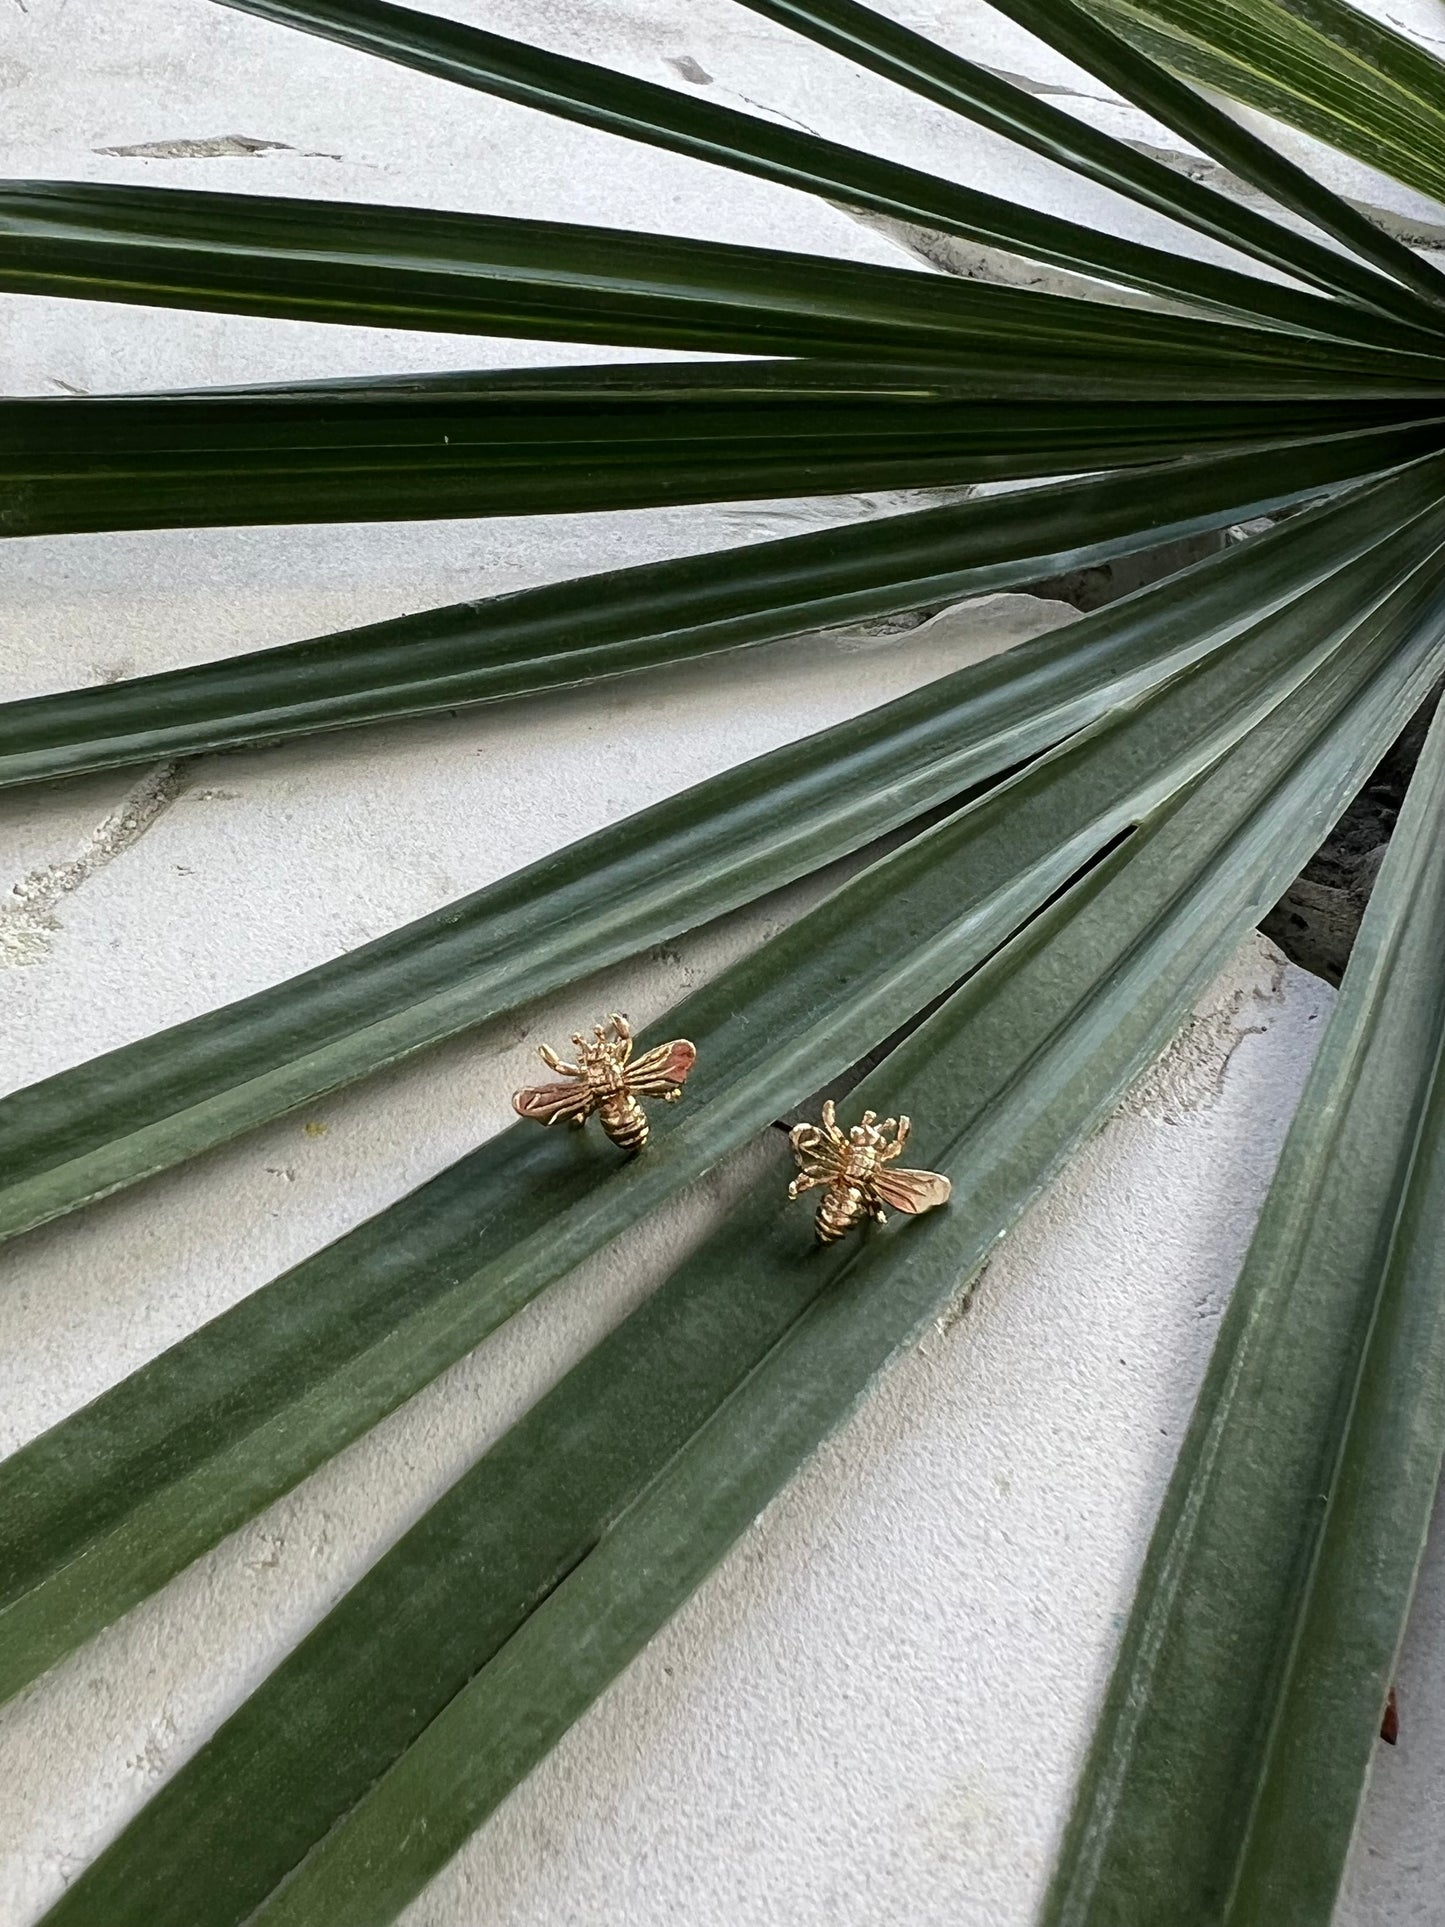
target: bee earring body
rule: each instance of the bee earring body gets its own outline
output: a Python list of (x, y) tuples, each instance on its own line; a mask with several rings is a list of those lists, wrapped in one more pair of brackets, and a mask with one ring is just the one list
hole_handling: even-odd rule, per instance
[(815, 1187), (825, 1191), (816, 1216), (816, 1234), (821, 1244), (831, 1244), (870, 1219), (886, 1223), (885, 1205), (914, 1216), (945, 1203), (951, 1195), (951, 1180), (940, 1174), (892, 1167), (907, 1141), (912, 1127), (906, 1115), (877, 1122), (877, 1113), (866, 1111), (860, 1123), (845, 1131), (838, 1126), (833, 1100), (823, 1103), (821, 1125), (799, 1124), (790, 1132), (790, 1141), (800, 1174), (788, 1185), (790, 1200)]
[(513, 1107), (519, 1116), (547, 1125), (566, 1120), (580, 1127), (595, 1113), (609, 1139), (628, 1152), (641, 1151), (650, 1133), (643, 1097), (675, 1103), (696, 1060), (696, 1049), (688, 1040), (678, 1039), (633, 1058), (633, 1032), (624, 1017), (614, 1014), (607, 1025), (595, 1025), (591, 1039), (579, 1032), (571, 1040), (577, 1048), (577, 1063), (566, 1062), (545, 1045), (539, 1050), (545, 1064), (567, 1081), (523, 1089), (514, 1094)]

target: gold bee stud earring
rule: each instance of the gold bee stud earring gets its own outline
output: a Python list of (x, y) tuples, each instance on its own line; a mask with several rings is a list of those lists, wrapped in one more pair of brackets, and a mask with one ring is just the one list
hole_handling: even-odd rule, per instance
[(823, 1187), (825, 1192), (817, 1213), (816, 1230), (819, 1243), (830, 1244), (871, 1218), (886, 1223), (885, 1205), (914, 1216), (948, 1202), (952, 1184), (946, 1176), (919, 1170), (886, 1168), (901, 1154), (912, 1127), (907, 1115), (878, 1122), (876, 1112), (865, 1111), (860, 1122), (845, 1131), (838, 1126), (832, 1099), (822, 1105), (821, 1125), (802, 1123), (794, 1127), (789, 1138), (800, 1173), (789, 1185), (790, 1200), (812, 1188)]
[(595, 1111), (608, 1137), (626, 1151), (639, 1151), (648, 1140), (649, 1128), (641, 1097), (677, 1102), (698, 1054), (692, 1042), (678, 1038), (632, 1059), (633, 1035), (625, 1018), (614, 1013), (607, 1026), (595, 1024), (592, 1039), (576, 1032), (571, 1040), (577, 1048), (577, 1063), (566, 1063), (546, 1045), (539, 1048), (544, 1063), (568, 1081), (520, 1089), (511, 1100), (518, 1115), (547, 1125), (566, 1119), (581, 1127)]

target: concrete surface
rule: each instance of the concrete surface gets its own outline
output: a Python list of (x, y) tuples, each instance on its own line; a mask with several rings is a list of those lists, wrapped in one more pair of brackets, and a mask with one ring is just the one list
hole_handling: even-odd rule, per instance
[[(911, 1922), (1026, 1927), (1037, 1899), (1153, 1511), (1331, 993), (1252, 942), (1179, 1045), (999, 1253), (968, 1315), (943, 1321), (640, 1661), (406, 1916), (410, 1927)], [(76, 784), (0, 802), (0, 1089), (7, 1089), (333, 955), (682, 784), (1067, 618), (1059, 604), (1000, 596), (902, 634), (790, 644), (609, 691)], [(904, 244), (825, 205), (477, 98), (192, 0), (0, 0), (0, 168), (5, 174), (138, 181), (529, 213), (916, 263)], [(0, 1927), (25, 1926), (370, 1560), (552, 1379), (635, 1303), (745, 1185), (776, 1180), (777, 1145), (738, 1157), (622, 1246), (587, 1265), (419, 1398), (0, 1714)], [(817, 884), (773, 900), (0, 1252), (0, 1451), (12, 1449), (297, 1258), (429, 1174), (498, 1124), (538, 1040), (618, 1003), (642, 1021), (796, 912)], [(154, 670), (464, 596), (897, 508), (901, 497), (516, 521), (65, 538), (11, 544), (0, 557), (0, 695)], [(785, 36), (723, 0), (436, 0), (442, 10), (787, 118), (1018, 197), (1153, 236), (1175, 232)], [(590, 351), (0, 298), (0, 380), (7, 392), (50, 393), (591, 358)], [(1381, 1762), (1340, 1918), (1352, 1927), (1439, 1920), (1442, 1551), (1433, 1555), (1401, 1679), (1402, 1745)], [(891, 10), (1134, 139), (1170, 138), (979, 5), (897, 0)], [(1332, 182), (1407, 216), (1427, 205), (1332, 157)], [(1409, 0), (1413, 27), (1441, 26), (1438, 0)]]

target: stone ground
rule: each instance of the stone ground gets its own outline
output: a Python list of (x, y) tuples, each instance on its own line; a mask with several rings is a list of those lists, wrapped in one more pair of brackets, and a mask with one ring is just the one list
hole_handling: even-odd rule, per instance
[[(557, 1927), (557, 1923), (1026, 1927), (1036, 1904), (1160, 1491), (1332, 993), (1260, 939), (1246, 946), (1175, 1048), (1001, 1250), (980, 1286), (892, 1376), (616, 1687), (408, 1912), (407, 1927)], [(0, 804), (0, 1090), (328, 958), (696, 777), (1069, 617), (1059, 601), (1003, 596), (904, 631), (792, 644), (611, 691), (80, 783)], [(0, 0), (3, 172), (523, 212), (918, 264), (916, 244), (794, 195), (533, 117), (192, 0), (136, 0), (119, 10), (60, 0)], [(395, 1535), (581, 1351), (628, 1310), (745, 1185), (778, 1181), (782, 1146), (771, 1137), (557, 1288), (373, 1433), (0, 1713), (0, 1927), (29, 1927), (70, 1877)], [(0, 1252), (0, 1450), (11, 1450), (280, 1269), (428, 1175), (498, 1124), (540, 1038), (617, 1004), (643, 1020), (798, 911), (814, 884), (680, 942)], [(8, 696), (159, 669), (434, 603), (899, 507), (878, 499), (517, 521), (69, 538), (13, 544), (5, 551), (0, 688)], [(1114, 201), (780, 36), (725, 0), (434, 0), (444, 10), (863, 144), (1086, 219), (1119, 220)], [(15, 299), (0, 302), (0, 378), (9, 392), (58, 393), (588, 358), (565, 349)], [(1340, 1916), (1345, 1927), (1441, 1921), (1445, 1539), (1437, 1533), (1400, 1671), (1401, 1744), (1382, 1750)], [(973, 3), (900, 0), (893, 10), (1133, 139), (1168, 137)], [(1331, 181), (1420, 229), (1440, 212), (1330, 159)], [(1445, 34), (1439, 0), (1398, 0), (1414, 26)]]

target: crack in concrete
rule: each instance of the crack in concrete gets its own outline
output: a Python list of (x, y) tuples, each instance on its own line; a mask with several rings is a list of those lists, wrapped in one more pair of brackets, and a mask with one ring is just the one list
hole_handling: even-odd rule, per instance
[[(176, 138), (137, 144), (102, 147), (92, 151), (110, 157), (153, 159), (226, 158), (260, 155), (272, 152), (298, 153), (288, 143), (237, 134), (202, 139)], [(302, 157), (341, 160), (341, 154), (312, 150), (301, 150)]]
[(151, 770), (129, 789), (116, 806), (67, 858), (34, 868), (14, 883), (0, 902), (0, 968), (31, 966), (43, 961), (60, 926), (56, 913), (62, 901), (81, 887), (92, 876), (137, 843), (173, 803), (185, 784), (181, 764), (169, 761)]
[(1195, 316), (1196, 310), (1182, 300), (1172, 300), (1040, 263), (1023, 254), (913, 224), (873, 211), (830, 201), (835, 210), (886, 239), (937, 272), (997, 285), (1040, 290), (1104, 304)]
[(94, 150), (97, 154), (113, 157), (165, 159), (235, 157), (260, 154), (272, 151), (293, 151), (285, 143), (236, 134), (201, 139), (175, 138), (135, 144), (101, 147)]
[[(1271, 197), (1209, 158), (1132, 138), (1125, 143), (1137, 152), (1175, 172), (1278, 219), (1282, 211)], [(1434, 250), (1445, 248), (1445, 226), (1401, 214), (1372, 201), (1344, 195), (1343, 201), (1407, 245)]]
[(714, 77), (690, 55), (685, 54), (677, 57), (668, 58), (665, 63), (683, 79), (691, 84), (701, 86), (711, 85)]
[(758, 114), (770, 120), (785, 122), (817, 138), (823, 138), (815, 128), (780, 109), (738, 91), (729, 89), (732, 97), (757, 110)]
[(1176, 1126), (1197, 1112), (1210, 1109), (1222, 1098), (1232, 1061), (1245, 1038), (1266, 1033), (1270, 1023), (1246, 1021), (1253, 1011), (1285, 1002), (1286, 960), (1280, 955), (1270, 959), (1270, 980), (1263, 989), (1256, 985), (1236, 986), (1223, 1000), (1192, 1014), (1170, 1044), (1146, 1071), (1120, 1105), (1118, 1114)]
[(1028, 94), (1035, 96), (1062, 97), (1084, 99), (1111, 105), (1119, 105), (1119, 96), (1110, 93), (1098, 94), (1072, 88), (1062, 84), (1041, 82), (1009, 69), (983, 66), (982, 71), (1011, 85)]

